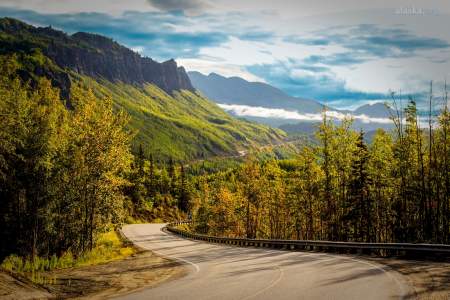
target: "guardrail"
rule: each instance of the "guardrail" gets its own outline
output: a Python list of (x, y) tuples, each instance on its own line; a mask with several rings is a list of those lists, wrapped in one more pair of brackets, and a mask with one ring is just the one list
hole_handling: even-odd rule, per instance
[(273, 248), (289, 250), (310, 250), (314, 251), (343, 252), (371, 253), (384, 256), (399, 255), (426, 256), (432, 255), (445, 256), (450, 256), (450, 245), (442, 244), (425, 244), (403, 243), (374, 243), (352, 242), (319, 241), (307, 240), (280, 240), (258, 239), (237, 238), (217, 237), (194, 233), (177, 228), (178, 225), (187, 224), (191, 222), (175, 222), (167, 225), (167, 230), (171, 232), (187, 238), (214, 243), (226, 244), (230, 245), (260, 247)]

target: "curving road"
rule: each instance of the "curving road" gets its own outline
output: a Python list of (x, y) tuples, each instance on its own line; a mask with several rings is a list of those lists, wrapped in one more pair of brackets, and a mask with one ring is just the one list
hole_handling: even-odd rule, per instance
[(266, 299), (346, 299), (394, 299), (409, 298), (411, 289), (399, 274), (380, 265), (350, 257), (310, 252), (294, 252), (257, 248), (244, 248), (214, 244), (184, 239), (161, 230), (165, 224), (136, 224), (123, 227), (124, 234), (138, 246), (151, 250), (160, 255), (184, 262), (191, 270), (188, 275), (182, 278), (162, 284), (156, 287), (125, 296), (120, 299)]

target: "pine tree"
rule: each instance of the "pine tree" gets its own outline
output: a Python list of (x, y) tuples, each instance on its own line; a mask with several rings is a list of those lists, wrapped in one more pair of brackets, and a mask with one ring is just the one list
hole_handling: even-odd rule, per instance
[(353, 162), (351, 168), (351, 173), (349, 183), (349, 201), (348, 201), (346, 218), (352, 228), (352, 232), (350, 233), (351, 239), (359, 241), (366, 241), (370, 242), (373, 240), (372, 225), (373, 206), (371, 201), (370, 188), (371, 181), (368, 170), (369, 153), (368, 148), (364, 141), (364, 134), (361, 130), (356, 145), (356, 149), (353, 154)]
[(189, 188), (188, 185), (184, 168), (184, 167), (181, 163), (180, 170), (180, 189), (179, 204), (179, 208), (184, 212), (188, 212), (190, 200), (191, 200), (191, 193)]

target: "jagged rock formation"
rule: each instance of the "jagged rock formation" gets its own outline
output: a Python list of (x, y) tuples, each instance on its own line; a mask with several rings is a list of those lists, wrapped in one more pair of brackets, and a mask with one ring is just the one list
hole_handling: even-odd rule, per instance
[[(187, 90), (194, 91), (189, 78), (183, 67), (178, 67), (173, 59), (160, 63), (149, 58), (143, 57), (109, 38), (95, 34), (79, 32), (72, 35), (68, 35), (61, 31), (56, 30), (50, 27), (35, 27), (11, 18), (2, 18), (0, 22), (0, 53), (22, 51), (26, 53), (38, 49), (58, 66), (63, 69), (70, 69), (78, 73), (92, 77), (106, 79), (112, 82), (122, 82), (130, 84), (136, 84), (153, 83), (170, 94), (175, 90)], [(65, 79), (50, 77), (62, 91), (69, 89), (65, 84), (67, 83)], [(41, 70), (42, 75), (52, 75), (47, 71)]]

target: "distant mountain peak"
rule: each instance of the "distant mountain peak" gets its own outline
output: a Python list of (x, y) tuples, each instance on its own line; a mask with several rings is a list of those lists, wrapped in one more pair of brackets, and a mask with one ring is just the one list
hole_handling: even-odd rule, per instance
[(359, 107), (352, 112), (353, 114), (358, 115), (366, 115), (370, 117), (379, 118), (389, 118), (392, 114), (392, 109), (388, 108), (385, 104), (386, 103), (379, 102), (370, 104), (372, 103), (365, 104)]
[(379, 102), (375, 103), (369, 103), (362, 105), (359, 107), (357, 108), (360, 109), (364, 107), (368, 107), (375, 108), (377, 107), (382, 108), (386, 108), (386, 107), (385, 103)]
[(251, 82), (237, 76), (229, 77), (225, 77), (219, 74), (213, 72), (207, 75), (194, 71), (188, 73), (193, 86), (209, 98), (219, 103), (240, 105), (257, 106), (269, 108), (280, 108), (288, 110), (293, 110), (305, 113), (314, 113), (322, 111), (323, 105), (316, 101), (312, 100), (293, 97), (288, 95), (281, 90), (266, 83), (260, 82)]

